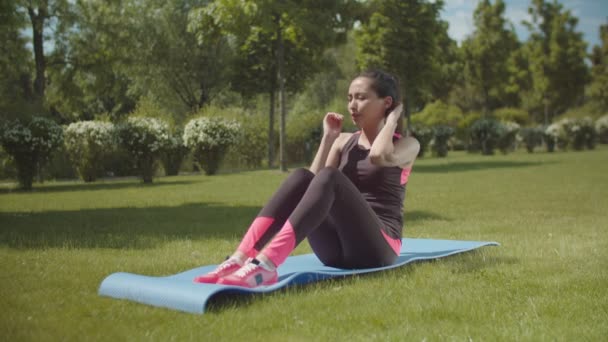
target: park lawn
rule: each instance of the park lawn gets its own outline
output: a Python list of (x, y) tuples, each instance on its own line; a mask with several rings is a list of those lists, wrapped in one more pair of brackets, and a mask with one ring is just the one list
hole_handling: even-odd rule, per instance
[[(157, 178), (154, 185), (141, 185), (137, 180), (103, 181), (91, 184), (75, 182), (51, 182), (36, 186), (32, 193), (11, 192), (5, 184), (0, 190), (0, 303), (2, 310), (0, 334), (5, 341), (40, 340), (238, 340), (428, 340), (531, 340), (606, 340), (608, 330), (608, 150), (604, 145), (593, 151), (528, 154), (524, 152), (487, 157), (452, 151), (446, 159), (424, 158), (418, 161), (410, 178), (406, 201), (405, 237), (497, 241), (501, 247), (485, 247), (480, 250), (435, 261), (418, 263), (386, 272), (327, 281), (268, 294), (215, 303), (205, 315), (195, 315), (97, 296), (100, 282), (111, 273), (121, 271), (160, 276), (172, 274), (204, 264), (217, 263), (235, 247), (248, 224), (286, 175), (277, 171), (254, 171), (208, 177), (201, 175)], [(310, 253), (310, 248), (305, 241), (294, 253)]]

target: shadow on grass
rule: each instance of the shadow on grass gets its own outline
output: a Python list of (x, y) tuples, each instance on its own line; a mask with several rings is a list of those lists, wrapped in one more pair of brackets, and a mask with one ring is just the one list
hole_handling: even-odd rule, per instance
[[(119, 208), (37, 212), (0, 212), (0, 246), (21, 249), (38, 249), (59, 247), (66, 248), (125, 248), (138, 249), (153, 248), (161, 244), (176, 240), (197, 240), (209, 238), (227, 238), (240, 239), (261, 208), (256, 206), (229, 206), (211, 203), (194, 203), (173, 207)], [(444, 219), (433, 212), (414, 211), (406, 214), (407, 222), (430, 219)]]
[(52, 183), (48, 183), (41, 186), (36, 184), (33, 187), (32, 191), (25, 191), (15, 188), (0, 187), (0, 194), (17, 193), (30, 194), (60, 192), (83, 191), (114, 190), (119, 190), (131, 188), (152, 188), (170, 185), (188, 185), (202, 182), (203, 180), (192, 181), (180, 180), (169, 180), (157, 181), (151, 184), (145, 184), (140, 180), (133, 179), (128, 181), (120, 180), (113, 180), (88, 183), (78, 182)]
[(128, 248), (137, 249), (152, 248), (160, 244), (175, 240), (213, 238), (235, 238), (240, 236), (261, 208), (254, 206), (228, 206), (210, 203), (199, 204), (187, 204), (175, 207), (120, 208), (65, 211), (52, 211), (36, 213), (11, 212), (7, 213), (0, 213), (0, 245), (6, 245), (12, 248), (50, 248), (55, 247), (78, 248)]
[(432, 165), (421, 165), (419, 164), (414, 166), (414, 172), (427, 173), (436, 173), (459, 172), (476, 171), (480, 170), (493, 169), (518, 168), (525, 167), (530, 167), (543, 165), (555, 162), (532, 162), (510, 161), (493, 161), (489, 160), (487, 161), (461, 162), (449, 162), (444, 164)]

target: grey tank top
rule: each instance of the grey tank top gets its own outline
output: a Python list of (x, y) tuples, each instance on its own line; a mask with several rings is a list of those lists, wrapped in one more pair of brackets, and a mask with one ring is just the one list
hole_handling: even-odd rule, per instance
[[(403, 219), (403, 204), (405, 197), (406, 184), (410, 169), (403, 169), (399, 167), (380, 167), (372, 164), (369, 158), (369, 150), (359, 146), (358, 142), (361, 132), (357, 132), (352, 135), (343, 148), (338, 169), (347, 176), (358, 189), (373, 210), (384, 224), (382, 228), (386, 234), (392, 238), (400, 239), (402, 235)], [(393, 140), (399, 139), (399, 135), (395, 135)]]

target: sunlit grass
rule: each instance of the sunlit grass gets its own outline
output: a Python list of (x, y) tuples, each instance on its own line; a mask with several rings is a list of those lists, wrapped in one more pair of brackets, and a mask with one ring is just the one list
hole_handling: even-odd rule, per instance
[[(411, 176), (406, 199), (406, 237), (500, 241), (501, 247), (491, 247), (433, 262), (415, 264), (379, 274), (328, 281), (269, 294), (214, 303), (205, 316), (193, 315), (97, 296), (97, 288), (105, 276), (118, 271), (155, 275), (172, 274), (204, 264), (217, 263), (237, 245), (241, 233), (286, 175), (276, 171), (257, 171), (208, 177), (200, 175), (158, 178), (153, 185), (144, 185), (135, 180), (108, 181), (91, 184), (75, 182), (51, 182), (35, 186), (33, 193), (10, 192), (7, 186), (0, 188), (0, 303), (3, 313), (0, 323), (0, 335), (6, 340), (262, 340), (604, 340), (608, 333), (608, 149), (603, 146), (594, 151), (483, 156), (452, 152), (446, 159), (419, 159)], [(310, 253), (308, 245), (304, 242), (294, 253)]]

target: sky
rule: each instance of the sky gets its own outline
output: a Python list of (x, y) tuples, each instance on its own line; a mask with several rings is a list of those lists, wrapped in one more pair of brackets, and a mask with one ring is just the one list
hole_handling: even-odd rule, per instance
[[(599, 32), (600, 25), (608, 23), (608, 0), (559, 0), (565, 9), (570, 10), (573, 15), (579, 19), (577, 27), (578, 31), (582, 32), (584, 40), (588, 43), (588, 51), (591, 51), (593, 45), (600, 45)], [(454, 39), (460, 43), (474, 30), (473, 19), (473, 13), (478, 4), (479, 0), (445, 0), (444, 8), (441, 13), (441, 18), (449, 22), (449, 28), (448, 33), (452, 39)], [(514, 26), (517, 34), (520, 41), (525, 41), (529, 35), (527, 28), (521, 24), (522, 20), (531, 20), (527, 10), (532, 0), (504, 0), (506, 7), (506, 17)]]

